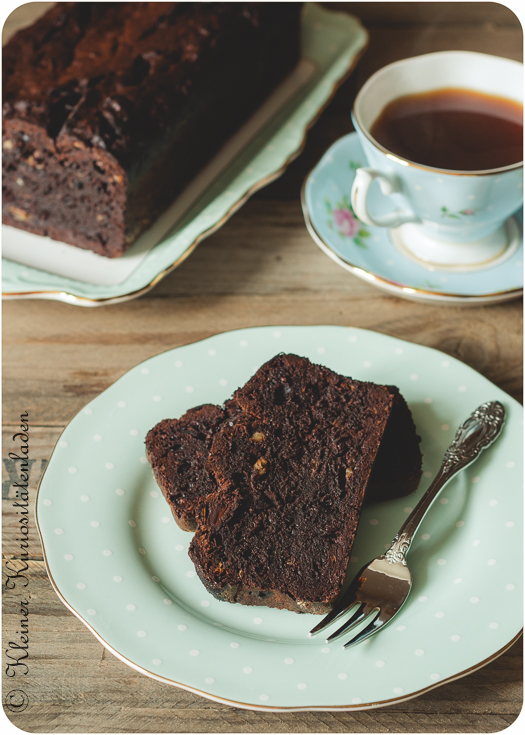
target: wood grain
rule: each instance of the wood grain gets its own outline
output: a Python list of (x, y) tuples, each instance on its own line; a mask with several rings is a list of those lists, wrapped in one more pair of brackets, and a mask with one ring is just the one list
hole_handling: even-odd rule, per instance
[[(3, 480), (2, 489), (4, 565), (23, 567), (18, 531), (20, 514), (13, 484), (18, 478), (16, 462), (10, 458), (21, 412), (30, 412), (31, 463), (29, 477), (30, 529), (26, 572), (30, 597), (31, 644), (30, 674), (24, 682), (30, 705), (21, 714), (6, 713), (18, 728), (31, 732), (211, 733), (354, 732), (488, 733), (504, 730), (516, 720), (522, 704), (522, 639), (500, 657), (478, 671), (395, 706), (361, 712), (254, 712), (219, 704), (180, 689), (159, 683), (135, 672), (106, 651), (88, 629), (61, 603), (47, 576), (34, 516), (36, 486), (64, 426), (83, 406), (136, 364), (162, 351), (231, 329), (260, 325), (331, 324), (362, 327), (441, 350), (468, 364), (518, 400), (522, 392), (522, 301), (479, 307), (428, 305), (392, 297), (347, 273), (322, 254), (305, 230), (298, 194), (305, 177), (331, 143), (351, 130), (350, 111), (356, 92), (373, 71), (396, 59), (431, 51), (464, 48), (521, 59), (523, 41), (521, 28), (512, 11), (497, 3), (333, 3), (338, 10), (346, 9), (360, 16), (371, 34), (368, 50), (310, 132), (303, 153), (277, 181), (255, 195), (222, 229), (209, 238), (178, 268), (145, 297), (129, 303), (90, 310), (42, 300), (3, 303)], [(4, 651), (19, 625), (21, 594), (5, 588), (3, 626)], [(4, 674), (4, 693), (10, 689)]]

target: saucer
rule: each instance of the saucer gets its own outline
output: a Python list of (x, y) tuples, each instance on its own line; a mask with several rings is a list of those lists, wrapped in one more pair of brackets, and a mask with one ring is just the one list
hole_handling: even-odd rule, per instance
[[(305, 180), (302, 191), (302, 206), (307, 229), (318, 246), (335, 262), (358, 277), (383, 290), (408, 299), (434, 303), (471, 305), (504, 302), (520, 297), (523, 292), (523, 209), (511, 218), (511, 227), (518, 233), (518, 242), (509, 256), (484, 269), (465, 272), (442, 269), (420, 263), (404, 254), (396, 245), (387, 229), (362, 224), (354, 215), (350, 202), (350, 194), (356, 169), (368, 164), (356, 133), (351, 133), (338, 140), (331, 146)], [(383, 215), (393, 210), (393, 205), (382, 195), (378, 187), (370, 192), (370, 205), (376, 215)]]

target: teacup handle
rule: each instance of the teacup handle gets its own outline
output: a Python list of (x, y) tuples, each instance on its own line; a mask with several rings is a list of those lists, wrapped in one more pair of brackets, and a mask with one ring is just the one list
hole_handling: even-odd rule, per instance
[(377, 179), (382, 193), (387, 196), (401, 192), (400, 180), (395, 176), (391, 176), (371, 168), (362, 167), (356, 170), (351, 193), (351, 201), (354, 212), (358, 219), (364, 223), (373, 226), (393, 228), (397, 227), (408, 222), (421, 222), (413, 212), (400, 210), (377, 217), (370, 214), (367, 207), (368, 191), (373, 181)]

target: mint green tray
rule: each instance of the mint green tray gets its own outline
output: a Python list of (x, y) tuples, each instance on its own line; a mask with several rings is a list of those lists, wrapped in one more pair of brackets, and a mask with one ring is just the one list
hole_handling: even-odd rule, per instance
[(353, 67), (368, 41), (367, 32), (356, 19), (349, 15), (326, 10), (314, 3), (305, 3), (302, 19), (302, 56), (313, 60), (317, 68), (312, 78), (298, 97), (285, 107), (242, 153), (234, 164), (224, 172), (170, 234), (150, 252), (131, 276), (122, 284), (110, 286), (92, 285), (56, 275), (3, 259), (2, 288), (4, 298), (49, 298), (84, 306), (95, 306), (132, 299), (148, 291), (188, 256), (200, 241), (214, 232), (257, 190), (277, 178), (304, 147), (308, 128), (313, 124), (340, 84)]
[[(277, 711), (293, 709), (365, 709), (402, 701), (469, 673), (497, 657), (518, 637), (522, 626), (522, 408), (517, 402), (466, 365), (437, 351), (372, 332), (344, 327), (286, 327), (251, 328), (223, 334), (160, 354), (133, 368), (80, 412), (61, 434), (38, 490), (37, 521), (50, 578), (61, 600), (115, 656), (145, 675), (236, 707)], [(354, 378), (398, 385), (408, 401), (422, 439), (424, 475), (419, 491), (413, 496), (365, 508), (349, 565), (356, 570), (385, 549), (431, 480), (456, 429), (481, 402), (498, 399), (505, 405), (507, 421), (501, 437), (480, 459), (450, 482), (424, 520), (409, 553), (414, 585), (410, 598), (392, 624), (364, 644), (344, 652), (340, 641), (327, 646), (322, 639), (307, 637), (318, 616), (219, 602), (205, 591), (186, 553), (191, 534), (177, 528), (144, 455), (144, 436), (160, 419), (179, 416), (190, 407), (207, 402), (222, 403), (265, 361), (281, 351), (294, 352)]]

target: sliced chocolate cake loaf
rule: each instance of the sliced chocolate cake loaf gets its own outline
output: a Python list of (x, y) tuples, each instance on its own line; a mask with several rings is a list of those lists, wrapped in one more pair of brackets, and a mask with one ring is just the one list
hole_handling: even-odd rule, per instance
[(13, 36), (3, 50), (3, 220), (6, 224), (90, 250), (107, 257), (118, 257), (173, 201), (178, 194), (297, 64), (299, 57), (301, 3), (237, 2), (59, 2), (37, 21)]
[(396, 391), (378, 385), (351, 380), (294, 355), (278, 355), (263, 366), (244, 387), (235, 392), (233, 399), (242, 409), (234, 420), (222, 423), (212, 442), (206, 469), (217, 481), (217, 491), (202, 499), (198, 512), (198, 527), (188, 552), (205, 587), (219, 599), (251, 605), (263, 605), (301, 612), (324, 613), (330, 609), (341, 589), (369, 478), (396, 401)]

